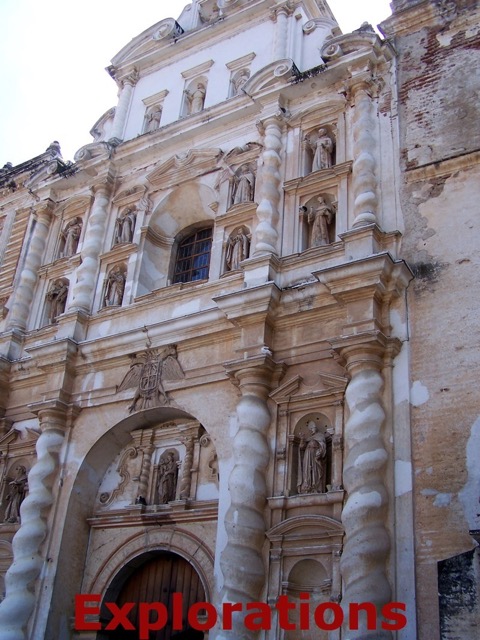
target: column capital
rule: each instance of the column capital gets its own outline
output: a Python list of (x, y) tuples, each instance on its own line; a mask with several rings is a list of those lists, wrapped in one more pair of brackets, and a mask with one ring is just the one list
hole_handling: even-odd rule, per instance
[(354, 102), (357, 95), (361, 92), (365, 93), (370, 98), (377, 98), (385, 82), (379, 77), (373, 75), (370, 69), (367, 69), (353, 75), (344, 82), (342, 92), (348, 101)]
[(224, 364), (227, 374), (234, 385), (238, 387), (243, 395), (254, 395), (266, 400), (271, 390), (275, 388), (283, 377), (287, 368), (285, 364), (276, 362), (267, 354), (262, 354), (251, 357), (228, 362)]
[(53, 216), (53, 211), (56, 203), (49, 198), (48, 198), (36, 204), (31, 207), (31, 211), (39, 220), (42, 219), (48, 224)]
[(398, 338), (385, 336), (381, 331), (372, 331), (341, 338), (330, 343), (332, 348), (340, 357), (344, 362), (347, 372), (352, 376), (359, 371), (371, 369), (381, 372), (385, 365), (390, 365), (393, 359), (400, 351), (402, 343)]
[[(258, 130), (261, 135), (265, 135), (267, 127), (272, 125), (276, 125), (279, 129), (283, 129), (287, 122), (291, 114), (287, 110), (282, 107), (278, 107), (280, 108), (272, 114), (265, 117), (256, 121), (256, 126)], [(278, 65), (280, 66), (276, 68), (282, 67), (283, 69), (283, 65)]]
[(115, 180), (114, 176), (110, 173), (109, 173), (94, 183), (91, 187), (91, 191), (94, 196), (98, 195), (104, 195), (107, 197), (110, 195), (113, 189)]
[(49, 430), (54, 430), (64, 432), (67, 427), (71, 425), (82, 409), (77, 405), (70, 404), (58, 399), (53, 399), (29, 404), (28, 407), (31, 412), (38, 417), (42, 432)]
[(129, 70), (123, 75), (117, 78), (119, 83), (122, 88), (126, 85), (135, 86), (139, 79), (140, 75), (136, 67)]
[(291, 0), (284, 0), (283, 2), (279, 2), (276, 6), (272, 7), (269, 12), (270, 18), (273, 22), (276, 22), (279, 15), (290, 16), (294, 12), (295, 8), (295, 3)]

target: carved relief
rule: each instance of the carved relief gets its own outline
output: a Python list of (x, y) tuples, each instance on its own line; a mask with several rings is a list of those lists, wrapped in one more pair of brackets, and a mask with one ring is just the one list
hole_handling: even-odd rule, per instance
[(136, 218), (136, 208), (129, 207), (123, 211), (116, 220), (114, 238), (114, 245), (132, 242), (135, 228)]
[(240, 69), (232, 75), (231, 81), (230, 92), (230, 97), (238, 95), (242, 93), (242, 89), (250, 78), (250, 71), (247, 69)]
[(225, 259), (226, 271), (232, 271), (240, 268), (240, 263), (249, 257), (250, 247), (251, 235), (246, 227), (241, 227), (233, 233), (228, 239)]
[(46, 316), (48, 324), (54, 324), (57, 317), (65, 312), (66, 301), (67, 299), (69, 287), (69, 281), (65, 278), (61, 278), (54, 281), (51, 286), (46, 295)]
[(131, 475), (129, 469), (129, 461), (136, 458), (138, 454), (137, 448), (130, 446), (122, 454), (116, 469), (121, 479), (116, 488), (110, 492), (102, 492), (99, 497), (100, 504), (105, 507), (109, 505), (117, 499), (121, 495), (131, 479)]
[(76, 254), (83, 223), (80, 217), (76, 217), (69, 221), (61, 233), (59, 253), (59, 257), (69, 257)]
[(132, 403), (129, 407), (129, 413), (156, 406), (168, 405), (170, 401), (163, 385), (164, 381), (175, 380), (180, 380), (184, 378), (184, 373), (177, 359), (176, 345), (170, 345), (160, 350), (148, 348), (131, 366), (117, 390), (118, 391), (136, 387), (135, 394)]
[(105, 307), (116, 306), (120, 306), (122, 303), (125, 287), (126, 275), (126, 269), (124, 265), (115, 265), (108, 274), (106, 279), (102, 306)]

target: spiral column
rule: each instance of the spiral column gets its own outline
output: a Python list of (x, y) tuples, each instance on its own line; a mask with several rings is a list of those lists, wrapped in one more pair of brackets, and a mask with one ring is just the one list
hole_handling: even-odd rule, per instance
[(82, 311), (90, 313), (95, 292), (95, 284), (99, 263), (99, 257), (102, 250), (111, 188), (111, 180), (107, 177), (103, 182), (93, 187), (94, 199), (81, 254), (82, 262), (77, 271), (77, 280), (73, 289), (73, 297), (68, 311)]
[(375, 151), (376, 145), (376, 122), (371, 95), (372, 81), (370, 77), (352, 83), (351, 92), (355, 105), (353, 128), (353, 142), (354, 160), (352, 168), (354, 197), (354, 210), (355, 218), (353, 224), (353, 228), (377, 222), (376, 214), (378, 205)]
[(194, 451), (194, 438), (190, 436), (185, 438), (184, 442), (185, 446), (185, 455), (183, 463), (182, 474), (180, 484), (180, 493), (179, 495), (181, 500), (187, 500), (190, 496)]
[[(225, 526), (228, 538), (227, 544), (221, 555), (220, 564), (224, 579), (222, 598), (224, 602), (245, 602), (258, 601), (265, 579), (265, 570), (263, 561), (262, 550), (265, 539), (266, 526), (264, 513), (267, 495), (266, 472), (269, 462), (269, 449), (267, 439), (267, 432), (271, 419), (267, 401), (270, 384), (276, 365), (269, 358), (264, 360), (256, 366), (247, 367), (245, 363), (236, 370), (229, 368), (240, 388), (242, 396), (237, 405), (238, 430), (233, 441), (233, 451), (234, 465), (228, 481), (231, 503), (225, 517)], [(257, 634), (246, 629), (243, 623), (243, 613), (233, 617), (233, 630), (228, 632), (220, 632), (217, 638), (244, 640), (256, 638)]]
[(56, 401), (53, 406), (38, 410), (41, 434), (36, 444), (37, 459), (28, 476), (29, 493), (23, 502), (20, 509), (21, 525), (13, 540), (13, 562), (5, 577), (6, 593), (5, 598), (0, 604), (0, 627), (2, 640), (26, 640), (28, 621), (33, 612), (36, 600), (35, 586), (46, 560), (41, 556), (41, 546), (48, 533), (47, 522), (54, 499), (53, 490), (59, 467), (59, 454), (64, 440), (66, 420), (66, 405)]
[(7, 327), (7, 329), (16, 329), (25, 330), (27, 326), (28, 318), (34, 294), (34, 290), (38, 277), (38, 270), (41, 265), (44, 253), (51, 220), (52, 219), (53, 201), (48, 200), (39, 205), (35, 212), (36, 216), (35, 224), (18, 285), (16, 289), (15, 295)]
[(264, 135), (264, 150), (262, 156), (263, 166), (260, 202), (256, 211), (258, 223), (254, 233), (252, 255), (257, 256), (272, 254), (277, 256), (279, 236), (278, 230), (279, 220), (279, 205), (281, 197), (281, 177), (280, 173), (282, 142), (283, 114), (278, 113), (259, 124), (259, 129)]
[[(371, 602), (375, 604), (379, 615), (382, 606), (391, 600), (392, 591), (387, 576), (387, 564), (391, 543), (386, 524), (389, 499), (385, 479), (388, 454), (384, 444), (383, 431), (386, 415), (382, 400), (384, 382), (382, 374), (383, 360), (387, 339), (380, 335), (370, 337), (363, 345), (358, 338), (345, 340), (352, 343), (337, 350), (345, 360), (351, 379), (346, 391), (346, 399), (349, 415), (345, 428), (345, 456), (343, 477), (347, 498), (342, 514), (342, 520), (345, 530), (346, 539), (340, 567), (344, 585), (342, 608), (347, 614), (349, 603)], [(391, 633), (383, 630), (369, 631), (365, 626), (357, 631), (345, 630), (347, 640), (386, 640), (392, 638)], [(361, 625), (367, 621), (361, 619)]]

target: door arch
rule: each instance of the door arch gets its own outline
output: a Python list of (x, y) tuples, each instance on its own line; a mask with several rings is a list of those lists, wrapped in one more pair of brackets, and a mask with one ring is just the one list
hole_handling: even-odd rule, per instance
[[(206, 598), (204, 585), (195, 568), (183, 557), (173, 552), (156, 550), (144, 553), (128, 562), (117, 574), (106, 591), (101, 608), (100, 620), (103, 630), (112, 618), (112, 613), (105, 607), (104, 602), (114, 602), (120, 607), (127, 602), (160, 602), (166, 606), (169, 614), (166, 626), (162, 629), (150, 633), (149, 640), (199, 640), (204, 637), (203, 633), (193, 630), (189, 627), (187, 618), (189, 607), (196, 602), (205, 602)], [(109, 631), (101, 630), (97, 635), (97, 640), (138, 640), (138, 606), (137, 604), (128, 616), (135, 627), (136, 631), (128, 631), (121, 629)], [(182, 593), (183, 597), (182, 624), (183, 628), (182, 632), (172, 630), (172, 598), (174, 593)]]

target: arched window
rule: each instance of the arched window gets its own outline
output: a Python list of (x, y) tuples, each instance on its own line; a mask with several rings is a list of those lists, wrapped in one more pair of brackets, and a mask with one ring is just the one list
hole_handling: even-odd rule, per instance
[(179, 244), (176, 259), (173, 277), (173, 283), (184, 283), (199, 280), (208, 279), (212, 241), (212, 228), (198, 230), (186, 238)]

